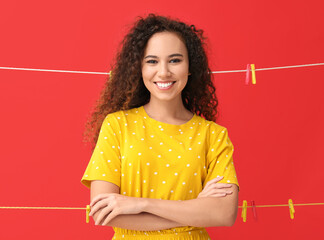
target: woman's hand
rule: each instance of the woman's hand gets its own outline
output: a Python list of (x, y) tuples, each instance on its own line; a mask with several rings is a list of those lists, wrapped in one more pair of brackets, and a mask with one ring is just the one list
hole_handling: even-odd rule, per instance
[(97, 217), (95, 224), (96, 225), (100, 224), (102, 220), (103, 221), (102, 225), (105, 225), (118, 215), (123, 214), (137, 214), (143, 212), (145, 202), (140, 198), (124, 196), (116, 193), (107, 193), (103, 194), (99, 194), (91, 201), (90, 206), (91, 210), (89, 215), (92, 216), (99, 210), (101, 210), (100, 214)]
[(219, 183), (216, 182), (220, 181), (223, 177), (223, 176), (212, 179), (208, 182), (207, 183), (204, 188), (202, 192), (200, 192), (197, 198), (206, 197), (223, 197), (227, 195), (232, 193), (231, 189), (227, 189), (232, 187), (232, 185), (231, 184)]

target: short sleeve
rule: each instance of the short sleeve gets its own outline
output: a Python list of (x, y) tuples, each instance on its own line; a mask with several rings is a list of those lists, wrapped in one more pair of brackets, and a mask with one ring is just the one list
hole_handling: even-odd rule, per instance
[(90, 184), (92, 180), (101, 180), (110, 182), (120, 187), (120, 179), (121, 165), (120, 152), (119, 125), (117, 119), (108, 114), (104, 120), (102, 124), (101, 128), (96, 145), (86, 169), (82, 178), (81, 183), (90, 189)]
[(235, 168), (234, 166), (233, 157), (234, 147), (228, 135), (227, 129), (223, 127), (219, 131), (215, 128), (210, 130), (210, 142), (208, 151), (207, 156), (207, 165), (208, 163), (207, 171), (207, 175), (203, 183), (204, 188), (207, 182), (219, 176), (225, 177), (217, 183), (229, 183), (236, 184), (240, 188), (239, 186)]

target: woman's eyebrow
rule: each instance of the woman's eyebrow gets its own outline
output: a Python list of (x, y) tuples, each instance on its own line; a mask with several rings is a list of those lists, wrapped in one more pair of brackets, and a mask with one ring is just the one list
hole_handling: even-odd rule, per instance
[[(167, 57), (171, 58), (177, 56), (183, 57), (183, 55), (178, 53), (174, 53), (176, 54), (172, 54)], [(159, 58), (157, 56), (153, 55), (146, 55), (148, 56), (144, 57), (144, 59), (149, 58)]]

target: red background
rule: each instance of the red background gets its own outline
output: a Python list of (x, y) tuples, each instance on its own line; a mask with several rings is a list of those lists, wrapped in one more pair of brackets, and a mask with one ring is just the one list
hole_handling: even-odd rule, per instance
[[(212, 71), (245, 69), (248, 63), (254, 63), (257, 68), (296, 65), (324, 62), (323, 0), (295, 1), (260, 1), (256, 0), (240, 1), (115, 1), (71, 1), (12, 0), (0, 2), (0, 66), (105, 72), (110, 72), (110, 65), (119, 43), (136, 16), (152, 12), (178, 18), (205, 30), (209, 45), (208, 54)], [(320, 148), (323, 143), (324, 66), (263, 71), (256, 71), (257, 85), (245, 85), (245, 73), (223, 73), (214, 75), (219, 99), (221, 115), (218, 123), (228, 128), (230, 137), (235, 147), (234, 159), (240, 187), (239, 206), (245, 200), (254, 200), (256, 205), (277, 204), (287, 204), (290, 197), (294, 203), (315, 203), (324, 202), (323, 185), (323, 163)], [(106, 78), (102, 75), (38, 72), (11, 70), (0, 70), (1, 137), (0, 206), (85, 207), (89, 202), (89, 190), (79, 182), (91, 156), (90, 146), (82, 143), (82, 134), (87, 115), (98, 97)], [(254, 220), (251, 208), (247, 210), (247, 223), (242, 221), (240, 208), (235, 226), (207, 228), (213, 239), (323, 239), (324, 206), (295, 206), (295, 219), (290, 219), (288, 207), (257, 208), (258, 219)], [(112, 228), (97, 226), (85, 223), (85, 210), (10, 210), (0, 209), (0, 239), (110, 239), (113, 234)]]

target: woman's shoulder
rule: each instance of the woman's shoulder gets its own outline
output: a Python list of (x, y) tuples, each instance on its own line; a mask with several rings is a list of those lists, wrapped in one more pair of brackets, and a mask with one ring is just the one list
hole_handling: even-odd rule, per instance
[(198, 115), (196, 116), (196, 120), (198, 124), (198, 126), (205, 128), (210, 131), (218, 131), (226, 129), (224, 126), (217, 123), (211, 120), (207, 120), (204, 118)]
[(107, 114), (105, 118), (108, 120), (114, 119), (118, 121), (122, 121), (126, 119), (128, 116), (131, 117), (136, 116), (134, 115), (138, 112), (138, 108), (132, 108), (130, 109), (124, 110), (120, 110), (113, 112)]

